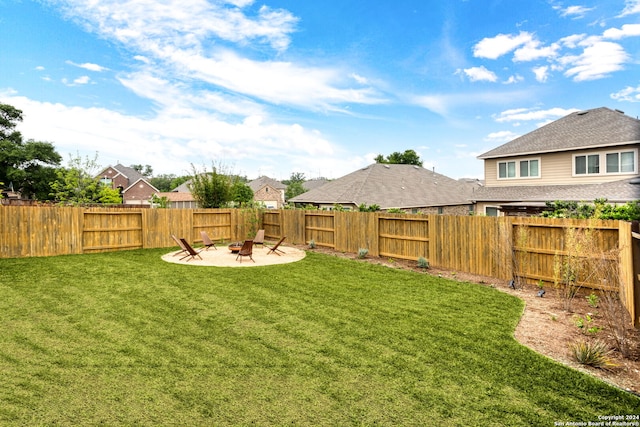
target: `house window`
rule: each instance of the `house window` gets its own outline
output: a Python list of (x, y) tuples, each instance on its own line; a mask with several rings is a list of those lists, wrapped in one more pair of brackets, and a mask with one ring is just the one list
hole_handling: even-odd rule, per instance
[(520, 178), (527, 177), (539, 177), (539, 160), (524, 160), (520, 162)]
[(516, 169), (514, 160), (510, 162), (499, 162), (499, 178), (503, 179), (510, 178), (515, 178), (515, 173)]
[[(635, 173), (637, 169), (636, 164), (637, 150), (632, 150), (628, 151), (613, 152), (578, 155), (574, 156), (574, 175), (588, 175), (604, 173), (608, 174), (631, 173)], [(602, 171), (600, 167), (601, 164), (605, 164)]]
[(485, 207), (485, 215), (491, 217), (495, 217), (499, 216), (499, 208), (495, 207)]
[(634, 154), (633, 150), (628, 152), (612, 153), (606, 153), (606, 173), (634, 173)]
[(514, 161), (510, 161), (498, 162), (498, 179), (535, 178), (540, 178), (540, 166), (539, 168), (540, 160), (538, 159), (524, 159), (526, 160)]

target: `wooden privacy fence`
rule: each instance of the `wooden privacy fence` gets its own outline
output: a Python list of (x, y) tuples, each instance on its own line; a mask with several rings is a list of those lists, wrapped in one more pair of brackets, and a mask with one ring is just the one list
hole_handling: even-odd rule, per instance
[[(632, 234), (630, 223), (618, 221), (570, 220), (538, 218), (423, 215), (377, 213), (288, 210), (186, 209), (119, 209), (9, 206), (0, 208), (0, 257), (20, 257), (86, 253), (141, 248), (171, 247), (175, 245), (170, 234), (200, 243), (200, 231), (205, 231), (215, 240), (234, 241), (252, 237), (258, 228), (264, 228), (266, 238), (274, 240), (284, 235), (288, 244), (307, 244), (314, 240), (316, 245), (356, 254), (361, 247), (367, 249), (370, 256), (415, 260), (425, 258), (431, 266), (478, 274), (504, 280), (518, 279), (530, 283), (541, 281), (548, 283), (558, 279), (558, 265), (565, 260), (576, 260), (587, 266), (580, 280), (591, 288), (616, 288), (636, 324), (640, 324), (640, 288), (639, 284), (640, 260), (640, 234)], [(615, 271), (620, 281), (616, 284), (604, 281), (598, 271), (604, 269)], [(589, 248), (577, 240), (577, 229), (590, 232)]]
[(205, 231), (215, 240), (233, 241), (242, 240), (250, 236), (259, 223), (258, 212), (233, 209), (207, 210), (177, 209), (138, 209), (55, 207), (1, 207), (0, 212), (0, 258), (90, 253), (145, 248), (170, 247), (176, 245), (170, 234), (185, 238), (191, 242), (201, 242), (200, 231)]

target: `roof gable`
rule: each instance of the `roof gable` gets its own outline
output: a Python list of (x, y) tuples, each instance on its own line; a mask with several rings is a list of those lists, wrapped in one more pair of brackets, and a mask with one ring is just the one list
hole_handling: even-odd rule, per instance
[(546, 153), (581, 149), (621, 145), (640, 142), (640, 120), (630, 117), (619, 111), (602, 107), (594, 109), (575, 112), (478, 156), (479, 159), (486, 159), (503, 157)]
[(286, 185), (274, 179), (264, 176), (260, 177), (251, 181), (247, 184), (252, 190), (252, 191), (256, 192), (266, 185), (278, 190), (286, 190)]

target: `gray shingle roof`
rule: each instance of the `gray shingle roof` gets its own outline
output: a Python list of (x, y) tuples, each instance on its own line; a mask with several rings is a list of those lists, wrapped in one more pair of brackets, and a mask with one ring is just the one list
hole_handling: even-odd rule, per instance
[(479, 159), (485, 159), (511, 156), (564, 151), (595, 147), (613, 146), (640, 142), (640, 120), (630, 117), (619, 111), (602, 107), (594, 109), (575, 112), (478, 156)]
[(270, 186), (275, 189), (282, 190), (286, 189), (286, 185), (274, 179), (270, 178), (266, 176), (263, 176), (251, 181), (247, 184), (252, 190), (252, 191), (256, 192), (266, 185)]
[(541, 202), (562, 200), (563, 201), (592, 201), (599, 198), (604, 198), (613, 203), (640, 200), (640, 178), (636, 177), (612, 182), (597, 184), (530, 186), (496, 187), (484, 187), (476, 189), (473, 196), (474, 200), (480, 202)]
[(143, 175), (134, 169), (130, 167), (125, 166), (121, 164), (117, 164), (119, 165), (113, 166), (113, 168), (128, 178), (130, 186), (132, 184), (140, 179), (146, 179)]
[(467, 204), (471, 198), (473, 185), (465, 181), (459, 181), (417, 166), (398, 164), (379, 164), (375, 163), (335, 180), (330, 181), (320, 187), (294, 197), (290, 201), (298, 203), (349, 204), (379, 205), (381, 209), (454, 205)]
[(317, 188), (329, 182), (327, 179), (323, 178), (319, 178), (317, 179), (312, 179), (305, 181), (302, 185), (303, 188), (307, 191), (309, 191)]

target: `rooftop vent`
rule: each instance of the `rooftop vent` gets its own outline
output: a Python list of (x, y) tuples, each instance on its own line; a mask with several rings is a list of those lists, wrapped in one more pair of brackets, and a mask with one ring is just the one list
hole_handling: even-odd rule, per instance
[(576, 113), (578, 114), (576, 115), (584, 115), (588, 114), (589, 111), (581, 111)]
[(617, 109), (614, 110), (618, 112), (620, 112), (618, 113), (624, 114), (624, 111)]
[(391, 167), (387, 164), (384, 164), (384, 167), (388, 169)]

